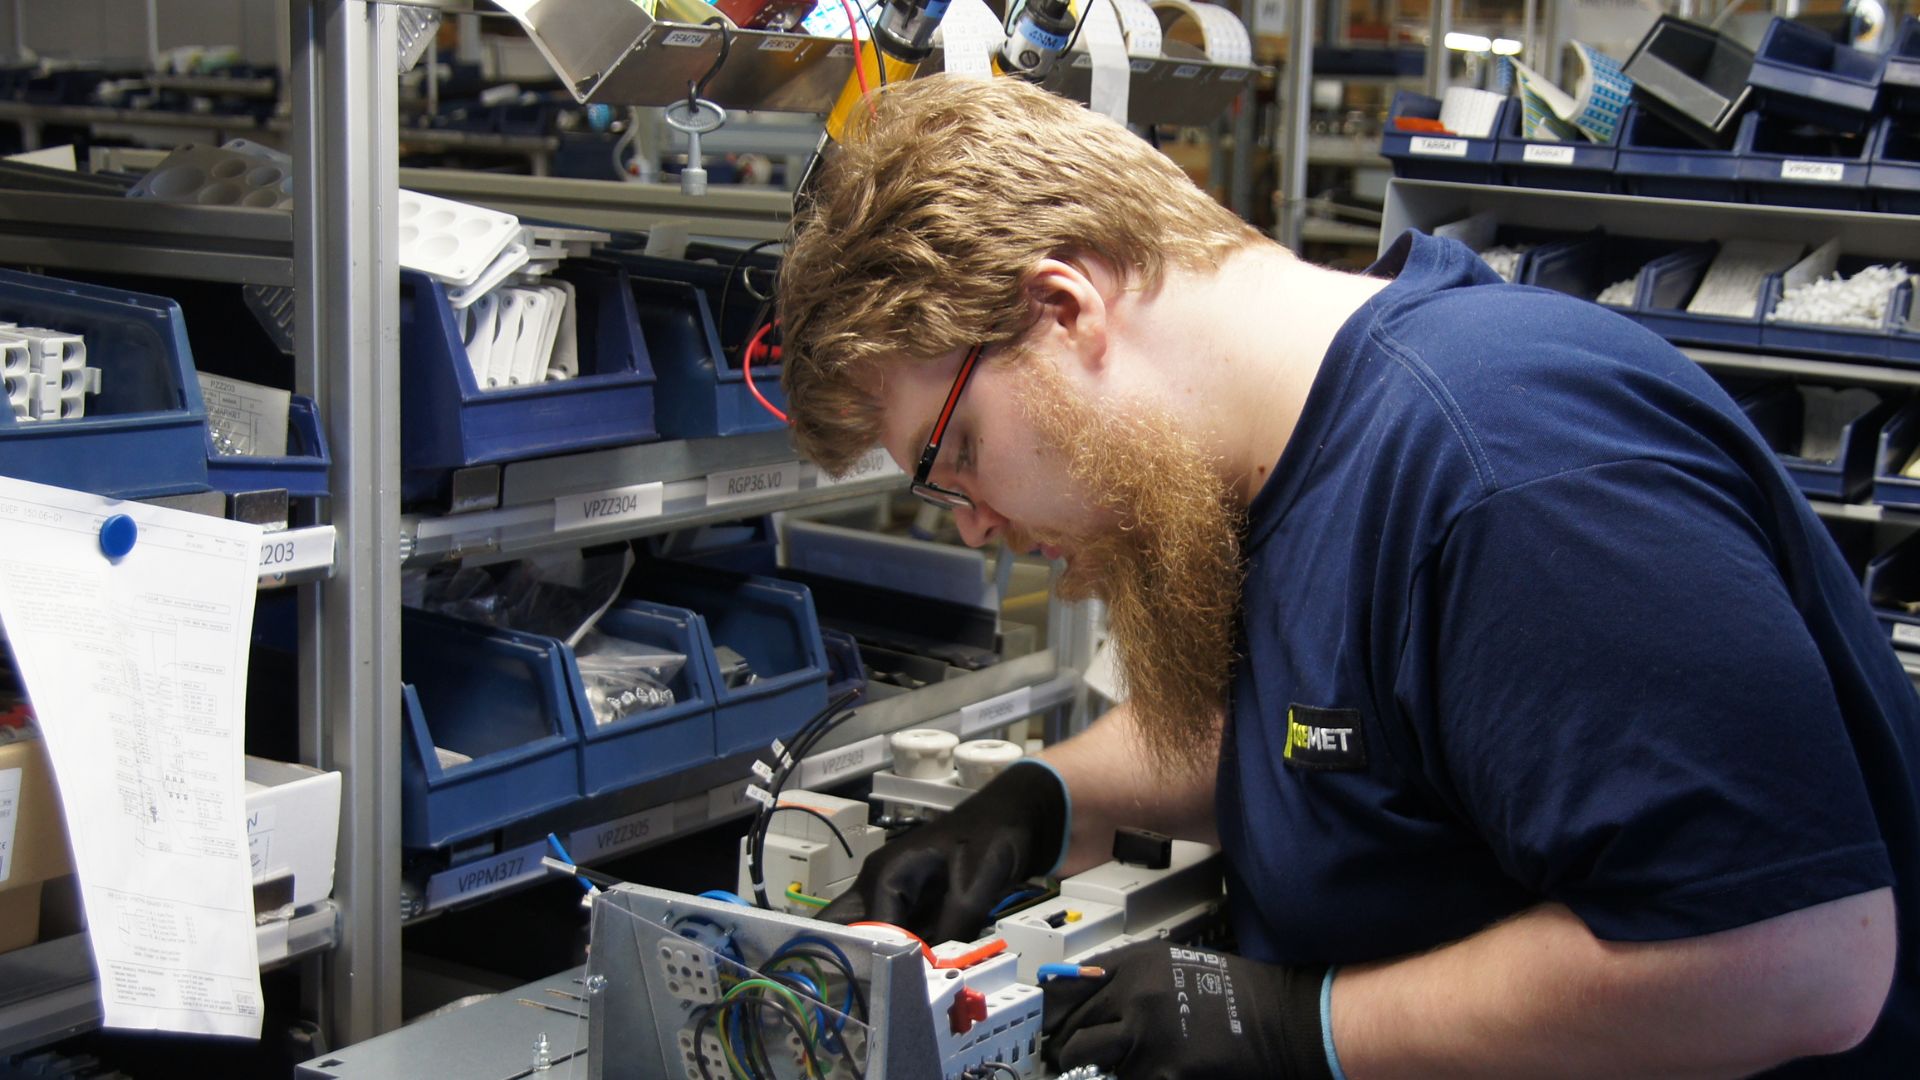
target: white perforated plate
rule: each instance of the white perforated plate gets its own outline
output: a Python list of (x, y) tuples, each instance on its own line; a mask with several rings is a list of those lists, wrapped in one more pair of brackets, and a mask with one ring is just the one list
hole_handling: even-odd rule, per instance
[(293, 182), (286, 165), (247, 153), (206, 146), (188, 145), (173, 151), (128, 191), (128, 197), (176, 203), (280, 209), (291, 205)]
[[(426, 273), (460, 290), (480, 284), (482, 275), (492, 273), (502, 254), (521, 239), (520, 223), (514, 215), (403, 189), (398, 192), (399, 259), (402, 266)], [(462, 307), (493, 286), (488, 284), (461, 297), (452, 297), (455, 307)], [(500, 273), (495, 283), (527, 261), (526, 244), (520, 243), (519, 261)]]

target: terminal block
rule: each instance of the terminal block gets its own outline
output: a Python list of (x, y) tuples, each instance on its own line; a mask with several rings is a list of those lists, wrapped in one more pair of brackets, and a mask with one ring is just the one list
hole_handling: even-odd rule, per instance
[[(804, 790), (792, 790), (782, 793), (781, 806), (806, 808), (825, 816), (834, 828), (809, 813), (777, 810), (770, 820), (761, 858), (770, 901), (782, 910), (809, 915), (818, 908), (787, 896), (788, 887), (797, 885), (798, 894), (828, 900), (847, 890), (865, 860), (885, 842), (885, 831), (868, 824), (866, 803)], [(746, 838), (741, 839), (737, 891), (742, 895), (751, 895)], [(833, 828), (845, 837), (851, 856), (835, 837)]]

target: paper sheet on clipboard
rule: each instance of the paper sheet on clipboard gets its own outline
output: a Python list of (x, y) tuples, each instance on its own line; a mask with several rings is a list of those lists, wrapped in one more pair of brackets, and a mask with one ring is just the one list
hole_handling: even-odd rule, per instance
[[(243, 710), (261, 531), (258, 527), (0, 477), (0, 620), (52, 757), (79, 874), (106, 1025), (258, 1038), (262, 1008), (244, 811)], [(120, 562), (112, 563), (99, 551), (99, 526), (113, 513), (130, 516), (139, 530), (136, 545)]]

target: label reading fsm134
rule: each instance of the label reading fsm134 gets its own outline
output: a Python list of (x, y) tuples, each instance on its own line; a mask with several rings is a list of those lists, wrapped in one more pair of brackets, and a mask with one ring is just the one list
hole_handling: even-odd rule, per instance
[(707, 505), (712, 506), (749, 499), (790, 494), (798, 489), (799, 465), (797, 461), (788, 461), (777, 464), (712, 474), (708, 478)]
[(539, 862), (548, 849), (543, 841), (511, 850), (488, 860), (442, 871), (429, 879), (427, 890), (427, 909), (436, 910), (454, 902), (474, 898), (545, 876), (550, 872)]
[(1781, 165), (1780, 177), (1784, 179), (1831, 183), (1843, 181), (1844, 177), (1844, 168), (1842, 163), (1793, 160), (1784, 160)]
[(1523, 161), (1527, 163), (1561, 165), (1573, 165), (1575, 158), (1574, 147), (1530, 144), (1523, 149)]
[(822, 752), (804, 760), (801, 766), (801, 780), (804, 787), (814, 789), (850, 776), (874, 770), (884, 763), (887, 744), (886, 735), (872, 737), (835, 750)]
[(1460, 139), (1439, 138), (1427, 136), (1415, 136), (1410, 141), (1410, 152), (1415, 155), (1457, 157), (1464, 157), (1468, 149), (1467, 141)]
[(645, 845), (671, 835), (674, 824), (674, 809), (671, 803), (614, 820), (595, 827), (574, 830), (569, 837), (568, 850), (578, 862), (585, 862)]
[(1032, 692), (1030, 687), (1024, 687), (965, 707), (961, 711), (961, 737), (970, 737), (978, 732), (1024, 719), (1032, 712)]
[(679, 47), (697, 47), (705, 45), (711, 36), (703, 31), (683, 30), (675, 30), (664, 35), (660, 40), (661, 45)]
[(1894, 625), (1892, 629), (1892, 640), (1896, 644), (1920, 647), (1920, 626), (1901, 623)]
[(904, 475), (884, 448), (875, 447), (855, 461), (844, 474), (838, 477), (831, 477), (823, 471), (818, 474), (816, 486), (827, 487), (856, 482), (878, 479), (882, 477)]
[(588, 526), (650, 518), (660, 515), (663, 509), (664, 482), (653, 482), (561, 497), (555, 499), (555, 530), (559, 531)]

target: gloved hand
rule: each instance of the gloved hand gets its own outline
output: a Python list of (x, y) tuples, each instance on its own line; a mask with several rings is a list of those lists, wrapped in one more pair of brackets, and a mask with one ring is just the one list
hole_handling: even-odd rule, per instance
[(1070, 830), (1070, 805), (1065, 783), (1053, 767), (1026, 758), (1011, 765), (953, 811), (890, 842), (866, 860), (853, 886), (819, 913), (823, 919), (844, 924), (864, 920), (891, 923), (920, 935), (930, 943), (971, 939), (987, 921), (988, 913), (1027, 879), (1052, 872), (1061, 864)]
[(1326, 966), (1284, 967), (1164, 941), (1144, 941), (1087, 960), (1108, 974), (1092, 978), (1053, 978), (1043, 984), (1044, 1059), (1054, 1071), (1091, 1064), (1116, 1074), (1122, 1080), (1332, 1080), (1323, 1044), (1320, 997)]

